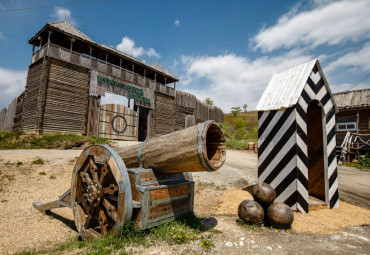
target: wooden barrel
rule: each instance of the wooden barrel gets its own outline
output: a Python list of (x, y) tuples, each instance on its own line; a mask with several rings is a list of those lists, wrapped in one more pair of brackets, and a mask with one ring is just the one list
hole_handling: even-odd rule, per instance
[(127, 168), (139, 167), (150, 168), (158, 172), (165, 173), (197, 172), (200, 171), (216, 171), (222, 166), (226, 158), (226, 144), (225, 137), (221, 129), (215, 121), (207, 121), (197, 125), (178, 131), (165, 135), (145, 141), (141, 144), (115, 149), (124, 162)]

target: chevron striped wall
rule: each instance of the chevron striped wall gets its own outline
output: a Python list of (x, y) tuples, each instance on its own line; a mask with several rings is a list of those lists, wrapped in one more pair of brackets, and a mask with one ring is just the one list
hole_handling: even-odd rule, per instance
[(295, 106), (285, 109), (266, 111), (259, 111), (258, 116), (259, 137), (258, 142), (258, 171), (259, 181), (268, 183), (275, 188), (277, 195), (276, 201), (284, 202), (294, 210), (298, 210), (304, 213), (308, 212), (309, 203), (308, 184), (308, 163), (307, 140), (307, 128), (306, 117), (308, 104), (313, 100), (317, 100), (321, 103), (324, 112), (323, 121), (323, 139), (325, 178), (325, 200), (329, 208), (334, 208), (339, 206), (335, 132), (335, 109), (330, 95), (318, 68), (315, 65), (308, 78), (298, 102)]

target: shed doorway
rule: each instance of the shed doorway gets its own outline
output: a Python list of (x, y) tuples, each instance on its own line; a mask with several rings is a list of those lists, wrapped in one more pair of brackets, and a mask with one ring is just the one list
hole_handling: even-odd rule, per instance
[[(323, 125), (323, 108), (318, 100), (314, 100), (309, 103), (307, 111), (307, 140), (308, 162), (308, 192), (310, 197), (316, 198), (322, 201), (325, 201), (325, 178), (324, 155)], [(309, 200), (311, 205), (311, 200), (315, 203), (313, 198)]]

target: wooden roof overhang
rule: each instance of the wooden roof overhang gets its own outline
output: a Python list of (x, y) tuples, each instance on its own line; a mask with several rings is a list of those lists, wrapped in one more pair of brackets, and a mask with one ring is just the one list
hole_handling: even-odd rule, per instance
[(96, 43), (86, 36), (86, 39), (72, 34), (53, 26), (48, 23), (29, 40), (28, 43), (35, 46), (42, 46), (48, 43), (49, 37), (49, 32), (51, 33), (50, 40), (51, 43), (55, 44), (68, 49), (71, 47), (71, 39), (74, 39), (72, 48), (74, 52), (85, 54), (94, 58), (110, 63), (151, 79), (163, 84), (169, 84), (180, 80), (173, 75), (169, 75), (137, 59), (117, 50), (105, 45), (99, 44)]

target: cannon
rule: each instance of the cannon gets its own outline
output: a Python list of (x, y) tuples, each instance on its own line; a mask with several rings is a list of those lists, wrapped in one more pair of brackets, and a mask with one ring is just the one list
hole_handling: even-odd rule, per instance
[(73, 170), (71, 186), (58, 200), (43, 204), (36, 202), (32, 205), (42, 213), (47, 213), (51, 208), (68, 207), (72, 209), (76, 228), (83, 239), (100, 238), (110, 234), (118, 234), (129, 221), (134, 221), (136, 229), (143, 230), (167, 222), (171, 221), (188, 212), (193, 211), (194, 197), (194, 183), (190, 172), (206, 171), (210, 172), (218, 170), (223, 164), (226, 158), (226, 146), (225, 137), (219, 126), (213, 121), (207, 121), (194, 126), (145, 141), (141, 144), (114, 149), (106, 145), (93, 145), (85, 149), (78, 158)]

